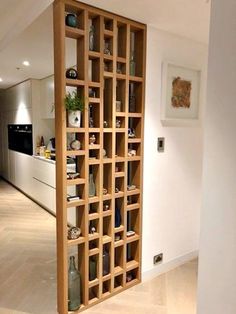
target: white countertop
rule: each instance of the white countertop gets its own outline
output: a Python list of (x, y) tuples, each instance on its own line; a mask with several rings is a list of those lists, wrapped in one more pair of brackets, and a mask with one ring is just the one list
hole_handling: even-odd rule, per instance
[(57, 163), (56, 162), (55, 160), (48, 159), (44, 157), (36, 155), (31, 156), (36, 159), (43, 160), (41, 161), (47, 162), (53, 164)]

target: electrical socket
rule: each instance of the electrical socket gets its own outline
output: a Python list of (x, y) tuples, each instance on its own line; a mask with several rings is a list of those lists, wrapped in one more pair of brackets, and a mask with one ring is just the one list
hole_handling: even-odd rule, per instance
[(163, 253), (161, 253), (159, 254), (154, 256), (153, 260), (153, 264), (156, 265), (162, 263), (163, 259)]

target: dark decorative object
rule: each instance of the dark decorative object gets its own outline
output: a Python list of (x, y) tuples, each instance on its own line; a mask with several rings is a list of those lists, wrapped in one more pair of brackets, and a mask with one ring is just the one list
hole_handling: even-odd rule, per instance
[(108, 204), (104, 204), (103, 207), (103, 211), (105, 211), (109, 210), (109, 205)]
[(96, 94), (95, 89), (94, 91), (91, 87), (89, 90), (89, 97), (94, 98), (96, 97)]
[(136, 112), (136, 99), (134, 91), (134, 83), (132, 83), (130, 84), (129, 93), (129, 112), (134, 113), (132, 112)]
[(93, 107), (90, 103), (89, 108), (89, 126), (90, 128), (94, 128), (93, 112)]
[(135, 138), (136, 137), (135, 133), (135, 129), (133, 128), (129, 128), (128, 131), (128, 137), (131, 138)]
[(94, 221), (91, 221), (89, 225), (89, 232), (90, 234), (94, 234), (96, 231), (95, 225)]
[(77, 26), (77, 18), (76, 14), (68, 13), (66, 16), (65, 20), (65, 24), (68, 26), (76, 28)]
[(73, 240), (78, 239), (81, 233), (81, 229), (77, 227), (72, 227), (68, 229), (68, 238), (69, 240)]
[(92, 256), (89, 260), (89, 280), (91, 281), (96, 279), (97, 275), (97, 262), (95, 258), (93, 257)]
[(103, 276), (108, 275), (110, 271), (110, 258), (109, 254), (105, 248), (103, 251)]
[(78, 77), (78, 72), (77, 70), (73, 68), (69, 68), (68, 70), (67, 68), (66, 74), (66, 78), (71, 79), (77, 79)]
[(121, 218), (120, 209), (116, 207), (115, 210), (115, 228), (116, 228), (120, 227), (121, 223)]
[(79, 271), (76, 269), (75, 264), (75, 258), (74, 256), (70, 256), (70, 263), (68, 273), (68, 310), (70, 311), (74, 311), (79, 309), (81, 305), (81, 280)]

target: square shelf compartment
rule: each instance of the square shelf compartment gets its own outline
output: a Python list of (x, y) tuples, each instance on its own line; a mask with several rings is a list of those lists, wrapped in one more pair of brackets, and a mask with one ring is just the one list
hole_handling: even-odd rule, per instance
[(106, 37), (104, 40), (104, 55), (108, 55), (113, 56), (113, 37)]
[(109, 243), (105, 243), (107, 244), (103, 245), (103, 253), (102, 264), (103, 262), (102, 267), (102, 273), (103, 277), (108, 276), (106, 275), (110, 274), (111, 268), (111, 244)]
[(121, 62), (117, 62), (116, 71), (117, 74), (124, 74), (125, 76), (126, 72), (126, 63)]
[[(75, 201), (77, 202), (78, 201), (83, 199), (84, 201), (85, 197), (85, 188), (84, 184), (79, 184), (81, 185), (77, 185), (67, 186), (67, 197), (71, 197), (74, 196), (79, 197), (75, 200), (71, 200), (71, 203)], [(69, 198), (68, 201), (69, 203)]]
[(104, 297), (108, 296), (111, 292), (111, 280), (107, 280), (103, 282), (102, 287), (102, 296)]
[(118, 177), (116, 178), (115, 179), (115, 187), (116, 191), (115, 191), (116, 193), (120, 192), (124, 192), (124, 177)]
[[(89, 15), (88, 28), (90, 33), (91, 27), (93, 27), (94, 35), (94, 46), (92, 50), (90, 49), (88, 50), (92, 51), (99, 52), (101, 51), (100, 42), (100, 35), (101, 37), (100, 30), (100, 26), (101, 20), (100, 16), (97, 15), (90, 12), (89, 11)], [(91, 46), (87, 48), (92, 48)]]
[(127, 232), (129, 231), (133, 231), (136, 233), (128, 238), (132, 239), (131, 238), (135, 235), (138, 235), (140, 230), (140, 211), (139, 209), (135, 209), (137, 210), (129, 211), (127, 213)]
[(112, 192), (111, 187), (112, 189), (112, 164), (104, 164), (103, 167), (103, 188), (107, 190), (108, 194), (111, 194)]
[(96, 286), (89, 288), (89, 304), (91, 304), (95, 302), (99, 299), (99, 285), (96, 285)]
[(95, 281), (97, 281), (95, 280), (99, 278), (99, 256), (98, 254), (91, 256), (89, 258), (89, 278), (88, 278), (90, 283)]
[(124, 248), (123, 246), (119, 246), (114, 249), (115, 251), (114, 256), (114, 260), (115, 274), (119, 273), (119, 272), (123, 271), (124, 263)]
[(129, 85), (129, 112), (132, 113), (142, 113), (142, 101), (143, 87), (141, 82), (130, 82)]
[(141, 143), (129, 143), (128, 146), (128, 157), (132, 157), (139, 156), (140, 158), (141, 154)]
[(112, 144), (113, 146), (112, 139), (112, 133), (104, 133), (103, 136), (103, 147), (105, 151), (103, 153), (103, 158), (112, 158)]
[(122, 289), (123, 285), (123, 279), (124, 275), (122, 274), (115, 276), (114, 281), (114, 290), (117, 291)]
[(126, 275), (126, 285), (127, 285), (131, 284), (137, 280), (139, 280), (139, 269), (138, 267), (132, 270), (127, 272)]
[(113, 19), (105, 18), (104, 19), (104, 29), (106, 30), (113, 31)]
[(106, 120), (107, 126), (108, 128), (112, 128), (112, 120), (113, 110), (112, 106), (113, 102), (113, 83), (112, 79), (108, 78), (109, 79), (104, 79), (104, 111), (103, 109), (104, 115), (104, 123)]
[(93, 183), (95, 184), (95, 195), (91, 194), (90, 193), (94, 192), (90, 187), (91, 183), (90, 181), (89, 184), (89, 188), (92, 190), (90, 191), (89, 192), (89, 198), (91, 198), (97, 196), (99, 196), (100, 192), (100, 172), (99, 165), (90, 165), (89, 168), (89, 175), (90, 173), (89, 177), (92, 173), (93, 177)]
[(126, 54), (127, 32), (127, 26), (125, 24), (118, 22), (118, 38), (117, 53), (118, 57), (125, 58), (126, 58)]
[(109, 60), (104, 60), (104, 72), (113, 72), (113, 61)]
[(103, 236), (106, 236), (111, 237), (112, 232), (111, 231), (112, 227), (111, 220), (111, 216), (105, 216), (107, 217), (103, 217)]
[(140, 161), (129, 161), (128, 164), (128, 169), (127, 186), (127, 190), (131, 190), (131, 186), (133, 186), (132, 190), (141, 188), (140, 187), (140, 178), (141, 174), (140, 169)]
[(85, 21), (84, 16), (84, 10), (81, 9), (74, 6), (73, 7), (71, 6), (66, 4), (65, 7), (65, 17), (68, 14), (74, 14), (76, 15), (76, 19), (77, 23), (76, 28), (83, 30), (84, 30), (84, 19)]
[(130, 59), (133, 55), (135, 63), (135, 76), (137, 76), (142, 77), (143, 73), (144, 63), (144, 57), (142, 52), (144, 51), (144, 30), (141, 30), (134, 27), (131, 27), (130, 40)]
[(125, 128), (125, 117), (118, 116), (117, 118), (116, 116), (116, 128), (119, 129)]
[(100, 205), (99, 202), (95, 202), (97, 203), (93, 203), (88, 205), (89, 207), (89, 218), (90, 216), (91, 215), (98, 214), (99, 212)]
[(117, 80), (116, 87), (116, 112), (125, 112), (126, 110), (125, 106), (126, 96), (126, 81), (124, 80)]
[(94, 87), (90, 86), (89, 89), (89, 98), (94, 99), (100, 98), (100, 88), (98, 87)]
[(88, 68), (88, 77), (89, 81), (94, 82), (100, 82), (100, 60), (99, 58), (89, 57)]
[(71, 151), (76, 150), (84, 150), (85, 148), (85, 134), (83, 133), (74, 133), (70, 132), (72, 133), (67, 133), (67, 148), (68, 152), (70, 149)]
[(88, 232), (90, 236), (95, 234), (99, 233), (99, 219), (93, 219), (95, 220), (90, 220), (88, 226)]
[(89, 161), (92, 162), (100, 159), (100, 150), (99, 148), (97, 149), (90, 149), (89, 152)]
[(126, 261), (127, 263), (133, 261), (138, 262), (139, 260), (139, 242), (138, 240), (127, 244), (126, 253)]
[[(85, 207), (86, 206), (82, 205), (81, 206), (69, 208), (67, 211), (67, 222), (70, 227), (77, 227), (81, 229), (81, 232), (80, 237), (84, 237), (85, 233)], [(68, 229), (69, 231), (69, 226)], [(70, 240), (69, 238), (68, 240)]]
[(90, 103), (89, 106), (89, 128), (100, 128), (100, 104), (98, 103)]
[[(130, 117), (128, 122), (128, 126), (131, 132), (128, 133), (128, 137), (129, 139), (140, 138), (141, 138), (141, 122), (142, 122), (141, 118), (138, 118)], [(130, 133), (131, 135), (131, 133), (135, 135), (133, 136), (129, 135)]]
[(95, 146), (100, 145), (100, 133), (96, 132), (90, 132), (89, 135), (89, 148), (92, 149), (93, 149), (93, 146), (96, 150), (97, 147)]
[(125, 135), (127, 134), (123, 133), (116, 133), (116, 156), (119, 157), (126, 157), (125, 154)]

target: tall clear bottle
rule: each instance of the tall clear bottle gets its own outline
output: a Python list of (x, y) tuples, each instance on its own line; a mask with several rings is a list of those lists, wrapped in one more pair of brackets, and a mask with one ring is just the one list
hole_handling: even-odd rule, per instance
[(93, 177), (93, 175), (91, 172), (89, 175), (89, 197), (94, 197), (96, 194), (96, 189)]
[(134, 59), (134, 55), (132, 52), (130, 62), (130, 74), (131, 76), (135, 76), (136, 68), (136, 64)]
[(74, 311), (79, 309), (81, 305), (81, 280), (79, 271), (76, 269), (75, 262), (75, 258), (74, 256), (70, 256), (70, 261), (68, 273), (68, 310), (70, 311)]

